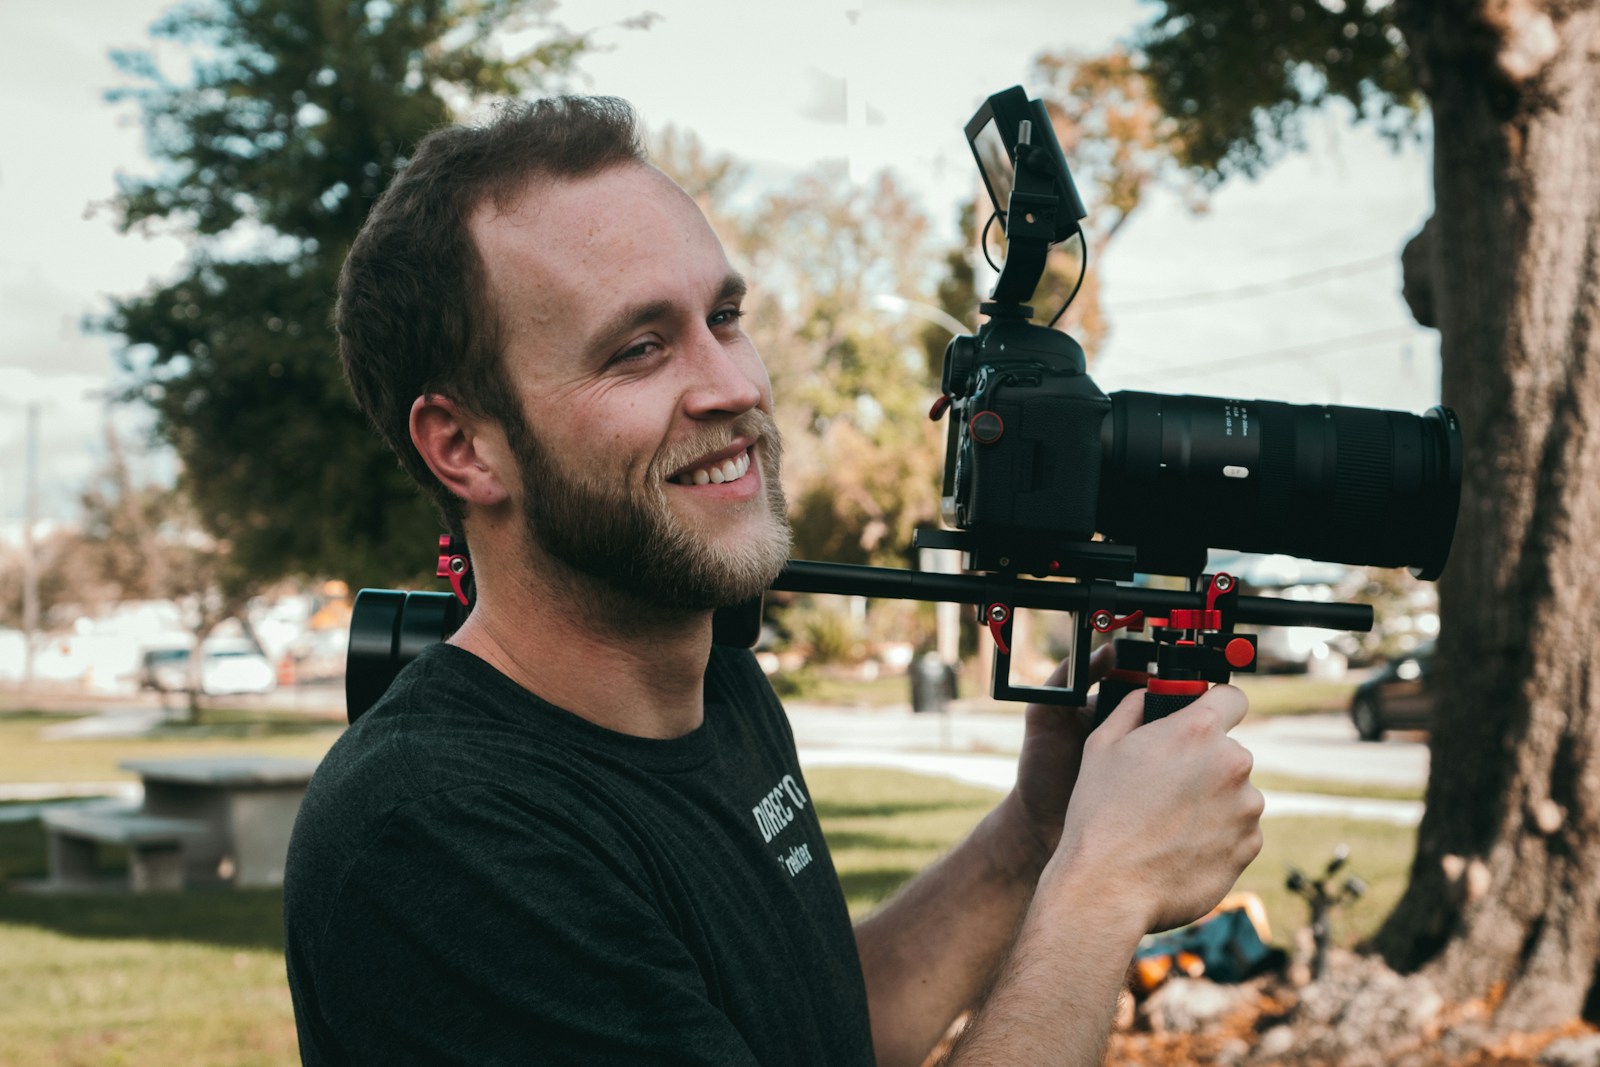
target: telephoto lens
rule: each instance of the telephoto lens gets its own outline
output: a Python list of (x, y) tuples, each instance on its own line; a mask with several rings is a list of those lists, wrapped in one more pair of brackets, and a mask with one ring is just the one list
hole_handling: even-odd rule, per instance
[(1102, 424), (1102, 466), (1097, 513), (1098, 532), (1113, 540), (1139, 546), (1141, 559), (1180, 558), (1206, 548), (1289, 555), (1345, 564), (1409, 568), (1419, 579), (1437, 579), (1449, 555), (1459, 503), (1462, 445), (1455, 413), (1437, 405), (1421, 416), (1384, 410), (1122, 391), (1111, 394), (1112, 411)]

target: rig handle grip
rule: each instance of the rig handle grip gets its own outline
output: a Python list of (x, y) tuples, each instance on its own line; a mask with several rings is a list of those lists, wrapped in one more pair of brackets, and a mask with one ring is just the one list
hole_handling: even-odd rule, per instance
[(1144, 706), (1144, 720), (1147, 724), (1159, 720), (1193, 703), (1209, 689), (1209, 684), (1203, 681), (1171, 680), (1152, 677), (1147, 689)]

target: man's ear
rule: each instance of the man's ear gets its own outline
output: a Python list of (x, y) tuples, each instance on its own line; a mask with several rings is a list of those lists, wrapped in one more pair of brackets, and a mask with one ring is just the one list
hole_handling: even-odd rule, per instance
[(427, 393), (417, 398), (411, 408), (409, 424), (412, 441), (426, 464), (449, 491), (469, 504), (492, 508), (508, 499), (510, 479), (514, 477), (514, 464), (503, 433), (494, 422), (474, 417), (452, 398), (436, 393)]

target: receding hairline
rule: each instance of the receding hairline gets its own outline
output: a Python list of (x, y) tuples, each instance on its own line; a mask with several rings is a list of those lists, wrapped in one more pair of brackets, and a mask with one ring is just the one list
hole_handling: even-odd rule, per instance
[[(643, 159), (624, 159), (581, 175), (532, 171), (481, 196), (468, 210), (465, 227), (499, 332), (510, 325), (502, 299), (505, 295), (504, 272), (491, 269), (490, 244), (485, 242), (492, 222), (524, 215), (524, 224), (536, 224), (544, 213), (548, 198), (542, 194), (554, 190), (582, 187), (616, 173), (630, 171), (653, 176), (657, 184), (696, 216), (721, 250), (721, 240), (693, 197), (658, 167)], [(584, 346), (619, 329), (627, 322), (650, 317), (647, 304), (620, 310), (607, 318), (606, 323), (581, 340)], [(743, 296), (748, 290), (746, 278), (730, 265), (718, 283), (717, 301)], [(503, 231), (491, 242), (517, 257), (522, 253)]]

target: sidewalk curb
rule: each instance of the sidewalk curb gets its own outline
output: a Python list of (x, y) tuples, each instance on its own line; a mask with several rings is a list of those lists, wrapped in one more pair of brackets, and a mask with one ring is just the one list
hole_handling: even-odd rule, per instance
[[(883, 749), (861, 749), (802, 746), (798, 754), (803, 767), (884, 767), (935, 776), (1002, 791), (1009, 790), (1015, 782), (1016, 757), (991, 755), (921, 752), (899, 752)], [(1264, 818), (1300, 815), (1324, 816), (1387, 822), (1412, 827), (1421, 820), (1423, 802), (1266, 791)]]

